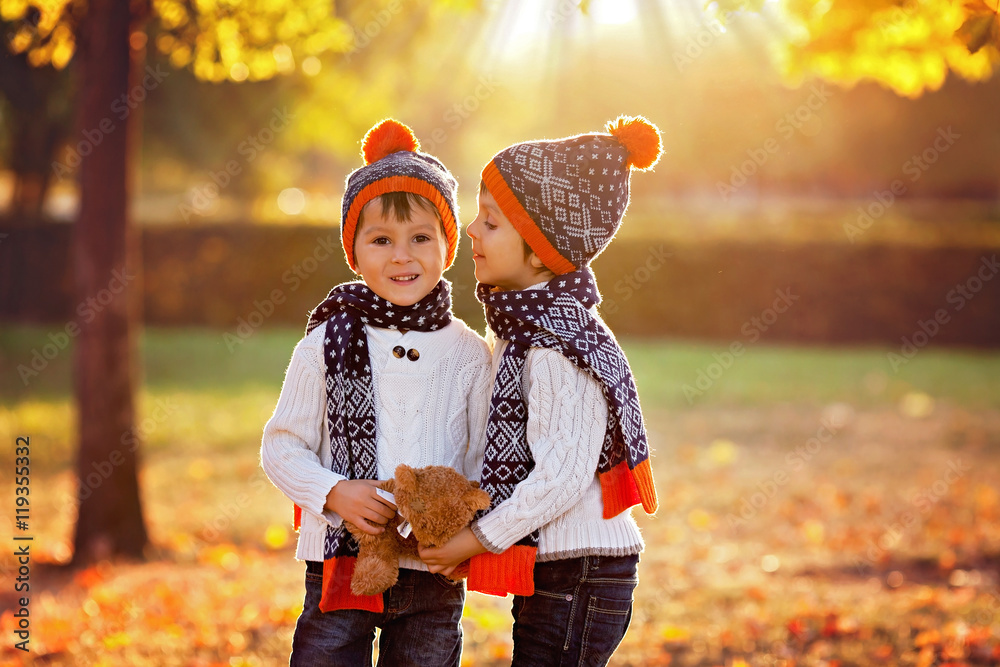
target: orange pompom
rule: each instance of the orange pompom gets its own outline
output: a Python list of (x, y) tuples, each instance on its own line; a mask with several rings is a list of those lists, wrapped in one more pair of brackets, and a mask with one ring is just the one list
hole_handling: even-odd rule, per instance
[(362, 142), (362, 155), (367, 166), (393, 153), (403, 151), (416, 151), (419, 147), (419, 143), (412, 131), (409, 127), (393, 119), (385, 119), (369, 130)]
[(660, 134), (658, 128), (642, 116), (619, 116), (616, 120), (608, 122), (607, 129), (626, 149), (628, 153), (627, 166), (633, 167), (639, 170), (646, 170), (656, 164), (662, 152)]

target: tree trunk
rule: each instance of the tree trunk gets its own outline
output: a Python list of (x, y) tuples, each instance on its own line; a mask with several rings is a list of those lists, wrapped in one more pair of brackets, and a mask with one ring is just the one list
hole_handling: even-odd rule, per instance
[(138, 485), (138, 434), (134, 428), (133, 365), (137, 360), (134, 335), (139, 324), (140, 258), (129, 222), (130, 154), (138, 128), (134, 117), (119, 118), (120, 100), (127, 95), (134, 77), (130, 49), (130, 11), (128, 0), (91, 0), (87, 14), (80, 26), (77, 57), (81, 71), (75, 139), (88, 141), (93, 147), (80, 164), (80, 209), (74, 232), (74, 257), (78, 296), (75, 313), (80, 330), (75, 343), (74, 379), (78, 416), (79, 445), (77, 463), (79, 510), (74, 541), (74, 565), (82, 565), (113, 556), (141, 557), (148, 540)]

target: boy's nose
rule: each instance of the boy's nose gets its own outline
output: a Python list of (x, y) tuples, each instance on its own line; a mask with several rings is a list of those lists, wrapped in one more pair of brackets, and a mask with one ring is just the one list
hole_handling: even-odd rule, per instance
[(475, 220), (466, 227), (466, 232), (469, 237), (474, 239), (478, 237), (476, 235), (474, 232), (474, 228), (478, 220)]
[(406, 246), (396, 245), (392, 254), (392, 261), (395, 263), (406, 263), (411, 260), (411, 254)]

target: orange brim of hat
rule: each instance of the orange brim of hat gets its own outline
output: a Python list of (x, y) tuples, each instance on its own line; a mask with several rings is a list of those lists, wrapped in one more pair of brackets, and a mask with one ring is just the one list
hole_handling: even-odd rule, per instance
[(482, 172), (483, 182), (504, 214), (519, 234), (547, 268), (559, 275), (575, 271), (577, 267), (560, 253), (545, 236), (514, 194), (502, 176), (495, 162), (491, 159)]
[(361, 211), (368, 202), (381, 195), (396, 192), (408, 192), (425, 197), (434, 205), (441, 217), (445, 233), (447, 250), (445, 265), (446, 269), (451, 266), (455, 258), (458, 242), (458, 233), (457, 222), (447, 202), (441, 192), (424, 180), (410, 176), (395, 175), (375, 181), (362, 189), (354, 199), (342, 225), (342, 241), (350, 269), (356, 270), (353, 248), (354, 240)]

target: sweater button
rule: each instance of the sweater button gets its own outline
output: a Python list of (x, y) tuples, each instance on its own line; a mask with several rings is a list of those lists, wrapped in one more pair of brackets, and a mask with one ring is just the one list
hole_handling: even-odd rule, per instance
[(401, 359), (406, 353), (405, 347), (399, 346), (395, 346), (393, 349), (393, 353), (395, 357)]
[(571, 594), (567, 594), (565, 597), (566, 601), (572, 601), (573, 599), (573, 595)]
[(416, 349), (412, 348), (408, 350), (407, 349), (406, 354), (407, 358), (411, 361), (417, 361), (419, 358), (419, 353)]

